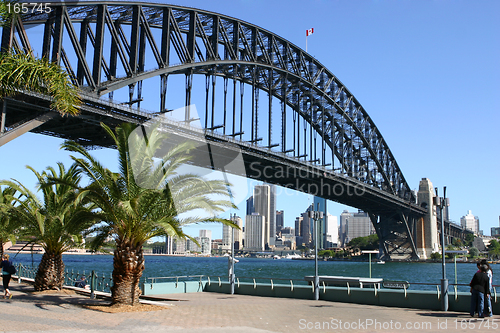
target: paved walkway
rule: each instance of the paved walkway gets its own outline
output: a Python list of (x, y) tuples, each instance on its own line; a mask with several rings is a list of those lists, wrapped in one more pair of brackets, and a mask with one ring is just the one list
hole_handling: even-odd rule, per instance
[(476, 319), (470, 319), (466, 313), (460, 313), (383, 307), (332, 302), (210, 293), (200, 293), (164, 295), (165, 310), (144, 312), (108, 313), (86, 309), (81, 305), (88, 304), (105, 304), (106, 300), (90, 300), (88, 296), (76, 294), (66, 291), (47, 294), (33, 294), (31, 286), (14, 282), (10, 285), (14, 297), (10, 299), (0, 299), (0, 331), (9, 332), (83, 332), (87, 333), (118, 332), (228, 333), (301, 332), (401, 332), (438, 332), (500, 331), (500, 317), (496, 316), (485, 325)]

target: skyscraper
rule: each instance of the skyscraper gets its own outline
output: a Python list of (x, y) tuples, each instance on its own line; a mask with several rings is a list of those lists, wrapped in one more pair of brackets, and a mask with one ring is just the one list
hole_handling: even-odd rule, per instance
[(232, 228), (224, 224), (222, 226), (222, 244), (221, 248), (223, 251), (227, 251), (230, 250), (231, 246), (231, 230)]
[(348, 220), (347, 237), (347, 242), (348, 242), (355, 238), (368, 236), (376, 233), (370, 218), (368, 214), (360, 210), (356, 213), (352, 213), (352, 218)]
[(270, 248), (275, 246), (276, 232), (276, 185), (269, 185), (270, 189), (270, 194), (269, 199), (270, 203), (269, 214), (269, 244)]
[(254, 213), (254, 215), (247, 215), (245, 218), (245, 250), (252, 251), (265, 251), (265, 239), (264, 235), (265, 229), (265, 217)]
[(344, 247), (353, 239), (355, 238), (368, 236), (376, 233), (370, 218), (368, 214), (360, 210), (354, 213), (344, 210), (340, 217), (340, 231), (339, 238), (341, 246)]
[[(234, 228), (234, 250), (238, 250), (242, 248), (242, 242), (243, 230), (242, 232), (243, 224), (242, 219), (235, 214), (230, 216), (230, 220), (232, 221), (240, 227), (240, 230)], [(226, 250), (226, 251), (231, 249), (232, 230), (231, 226), (223, 225), (223, 233), (222, 246), (222, 250)]]
[[(318, 228), (318, 232), (314, 231), (313, 235), (318, 235), (318, 249), (320, 250), (325, 248), (326, 240), (326, 226), (327, 206), (326, 199), (314, 196), (314, 210), (323, 212), (323, 218), (317, 219), (316, 223)], [(313, 222), (311, 219), (311, 226), (314, 230)], [(313, 239), (314, 242), (314, 236)]]
[(345, 247), (347, 242), (346, 243), (347, 236), (348, 222), (351, 217), (352, 219), (352, 213), (348, 212), (349, 211), (345, 210), (341, 213), (340, 218), (340, 222), (339, 239), (340, 247)]
[(299, 246), (303, 244), (302, 236), (301, 234), (303, 218), (301, 215), (300, 217), (296, 217), (295, 222), (295, 228), (296, 244), (300, 245)]
[(276, 234), (279, 234), (284, 227), (284, 211), (282, 210), (280, 211), (276, 211)]
[(241, 218), (235, 214), (231, 217), (232, 221), (240, 227), (240, 229), (234, 229), (234, 250), (238, 250), (242, 249), (243, 243), (243, 222)]
[(312, 239), (311, 234), (312, 228), (311, 230), (312, 219), (309, 218), (309, 211), (313, 210), (313, 205), (311, 204), (304, 213), (301, 214), (302, 218), (302, 220), (300, 234), (302, 238), (302, 245), (309, 247), (311, 246)]
[(251, 215), (255, 212), (254, 207), (254, 200), (253, 196), (250, 196), (246, 201), (246, 215)]
[(265, 245), (270, 246), (270, 235), (271, 228), (270, 230), (271, 210), (271, 190), (269, 185), (258, 185), (254, 187), (254, 196), (253, 194), (254, 202), (254, 208), (255, 214), (265, 217), (264, 222), (265, 222), (264, 229), (264, 235)]
[(199, 241), (200, 245), (200, 251), (202, 255), (210, 255), (211, 253), (211, 238), (205, 237), (200, 237)]
[(461, 217), (460, 222), (461, 222), (461, 226), (471, 230), (475, 233), (474, 234), (478, 235), (480, 230), (479, 227), (479, 218), (471, 213), (471, 210), (469, 210), (467, 215)]
[(339, 232), (338, 221), (337, 216), (334, 216), (330, 214), (327, 214), (326, 219), (326, 238), (325, 247), (329, 248), (334, 247), (338, 247)]

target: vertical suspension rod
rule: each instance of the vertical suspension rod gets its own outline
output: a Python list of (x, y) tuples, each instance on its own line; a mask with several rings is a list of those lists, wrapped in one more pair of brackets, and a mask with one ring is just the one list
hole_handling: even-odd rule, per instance
[[(216, 79), (216, 75), (214, 74), (212, 74), (212, 97), (211, 113), (212, 125), (212, 129), (214, 126), (215, 108), (215, 93)], [(214, 68), (214, 72), (215, 74), (215, 70)]]
[(167, 89), (168, 79), (168, 74), (166, 75), (164, 74), (160, 76), (160, 112), (165, 112), (166, 110)]
[(281, 111), (282, 123), (281, 139), (282, 153), (286, 152), (286, 93), (285, 80), (283, 80), (282, 87), (282, 98), (281, 103), (282, 107)]
[(242, 140), (243, 130), (243, 111), (244, 93), (244, 84), (241, 80), (240, 82), (240, 124), (239, 129), (240, 141)]
[[(205, 127), (203, 128), (207, 129), (208, 127), (208, 123), (209, 105), (209, 91), (210, 81), (210, 77), (208, 74), (205, 76), (206, 84), (206, 89), (205, 108)], [(213, 129), (213, 125), (212, 123), (211, 129)]]
[(185, 121), (190, 121), (191, 117), (190, 112), (191, 96), (192, 84), (193, 74), (192, 72), (186, 74), (186, 92), (185, 111)]
[[(236, 129), (236, 89), (237, 83), (236, 78), (236, 74), (235, 72), (235, 76), (233, 76), (233, 99), (232, 118), (232, 133), (235, 133)], [(236, 71), (236, 66), (234, 66)]]
[(268, 72), (269, 80), (268, 85), (269, 83), (268, 99), (269, 97), (268, 104), (268, 147), (271, 148), (272, 144), (272, 96), (273, 92), (272, 91), (273, 87), (272, 70), (272, 69)]
[(226, 77), (224, 77), (224, 106), (223, 111), (224, 119), (226, 119), (227, 109), (227, 100), (228, 82), (228, 78)]
[(259, 119), (259, 94), (260, 92), (257, 86), (255, 93), (256, 94), (255, 99), (255, 109), (256, 107), (255, 114), (255, 140), (259, 140), (258, 134), (259, 122), (258, 117)]

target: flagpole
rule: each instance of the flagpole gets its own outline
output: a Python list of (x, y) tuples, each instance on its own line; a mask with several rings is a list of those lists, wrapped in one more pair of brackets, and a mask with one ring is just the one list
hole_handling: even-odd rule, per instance
[(305, 49), (307, 54), (308, 50), (308, 36), (314, 32), (314, 28), (313, 28), (306, 30), (306, 47)]

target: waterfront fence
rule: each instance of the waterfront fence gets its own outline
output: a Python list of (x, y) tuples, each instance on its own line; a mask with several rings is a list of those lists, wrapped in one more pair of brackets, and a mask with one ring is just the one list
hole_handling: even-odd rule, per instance
[[(112, 274), (106, 275), (93, 271), (76, 271), (72, 270), (65, 270), (64, 277), (64, 281), (63, 285), (68, 286), (74, 286), (76, 282), (81, 281), (81, 277), (85, 277), (85, 283), (91, 291), (92, 294), (95, 291), (110, 293), (110, 289), (112, 285)], [(38, 267), (29, 266), (21, 264), (15, 264), (17, 270), (16, 274), (19, 284), (23, 280), (34, 281), (35, 279)], [(141, 286), (146, 283), (146, 278), (142, 276), (140, 283)]]
[[(339, 302), (426, 309), (437, 310), (441, 309), (441, 300), (440, 285), (435, 283), (408, 283), (412, 285), (418, 285), (434, 287), (434, 291), (430, 290), (408, 290), (405, 283), (403, 289), (395, 289), (351, 286), (347, 281), (346, 286), (329, 286), (323, 281), (320, 285), (320, 300)], [(140, 285), (143, 296), (193, 292), (209, 292), (230, 293), (230, 282), (228, 276), (191, 275), (193, 276), (141, 277)], [(258, 277), (235, 277), (235, 294), (290, 298), (313, 299), (314, 291), (314, 285), (303, 279), (266, 278)], [(110, 292), (110, 288), (112, 284), (112, 276), (101, 275), (93, 271), (86, 273), (67, 269), (65, 273), (65, 285), (73, 286), (83, 276), (90, 278), (86, 280), (90, 285), (92, 298), (94, 291)], [(470, 307), (470, 292), (458, 291), (458, 287), (469, 288), (467, 284), (450, 284), (449, 294), (449, 311), (468, 312)], [(36, 268), (17, 264), (17, 279), (34, 279), (36, 275)], [(491, 295), (494, 314), (500, 314), (500, 302), (498, 298), (496, 289), (499, 285), (494, 285)]]

